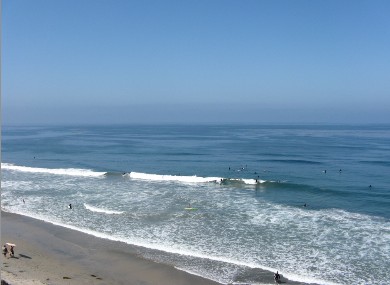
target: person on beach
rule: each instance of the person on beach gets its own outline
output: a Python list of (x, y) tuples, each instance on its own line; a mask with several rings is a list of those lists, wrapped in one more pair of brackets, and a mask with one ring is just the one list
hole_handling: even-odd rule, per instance
[(275, 282), (279, 283), (278, 282), (280, 281), (280, 276), (278, 272), (278, 270), (274, 275)]
[(14, 257), (14, 246), (11, 246), (10, 249), (10, 257)]
[(3, 254), (5, 258), (8, 252), (7, 246), (5, 245), (4, 244), (2, 251), (3, 249)]

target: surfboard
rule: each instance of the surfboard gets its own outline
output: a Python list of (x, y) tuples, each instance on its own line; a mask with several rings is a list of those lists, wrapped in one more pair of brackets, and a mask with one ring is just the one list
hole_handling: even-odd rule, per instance
[(199, 209), (195, 208), (191, 208), (193, 207), (189, 208), (183, 208), (186, 210), (191, 211), (195, 211)]

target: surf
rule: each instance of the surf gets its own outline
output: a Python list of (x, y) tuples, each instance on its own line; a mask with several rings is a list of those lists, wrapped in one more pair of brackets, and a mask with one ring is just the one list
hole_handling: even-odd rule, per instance
[(92, 212), (102, 213), (107, 214), (115, 214), (117, 215), (125, 213), (123, 212), (125, 211), (120, 211), (110, 210), (89, 205), (87, 203), (83, 203), (84, 207), (88, 210)]
[(135, 172), (131, 172), (127, 175), (132, 179), (146, 180), (153, 181), (169, 181), (187, 183), (204, 183), (213, 182), (218, 183), (224, 178), (220, 177), (199, 177), (195, 175), (191, 176), (171, 175), (150, 174), (146, 173)]
[(1, 163), (1, 168), (4, 169), (15, 171), (33, 173), (38, 173), (58, 175), (78, 176), (83, 177), (102, 177), (107, 172), (97, 172), (89, 169), (67, 168), (44, 168), (36, 167), (20, 166), (8, 163)]
[(267, 182), (266, 180), (256, 179), (235, 178), (215, 177), (203, 177), (195, 175), (189, 176), (174, 175), (154, 174), (145, 173), (137, 172), (131, 172), (126, 174), (129, 178), (137, 180), (160, 181), (174, 182), (189, 183), (214, 183), (227, 185), (242, 184), (253, 185)]

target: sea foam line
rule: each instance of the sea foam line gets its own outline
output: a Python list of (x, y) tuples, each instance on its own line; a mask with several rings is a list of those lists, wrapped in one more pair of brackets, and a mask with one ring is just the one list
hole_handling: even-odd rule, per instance
[(195, 175), (191, 176), (169, 175), (152, 174), (136, 172), (131, 172), (127, 174), (131, 179), (147, 180), (152, 181), (167, 181), (171, 182), (192, 183), (216, 183), (220, 184), (225, 183), (241, 183), (250, 185), (254, 185), (267, 182), (268, 181), (257, 179), (248, 179), (234, 178), (212, 177), (200, 177)]
[(219, 183), (223, 179), (220, 177), (199, 177), (195, 175), (194, 176), (190, 176), (168, 175), (151, 174), (135, 172), (130, 172), (128, 175), (133, 179), (138, 179), (156, 181), (172, 181), (190, 183), (201, 183), (214, 182)]
[[(194, 175), (192, 176), (168, 175), (152, 174), (136, 172), (131, 172), (126, 175), (133, 179), (156, 181), (181, 182), (182, 183), (216, 183), (220, 184), (225, 183), (242, 183), (250, 185), (254, 185), (267, 182), (265, 180), (233, 178), (211, 177), (202, 177)], [(68, 168), (60, 168), (56, 169), (22, 166), (15, 165), (10, 163), (1, 163), (1, 168), (4, 169), (23, 172), (34, 173), (39, 173), (59, 175), (77, 176), (84, 177), (102, 177), (108, 173), (106, 172), (99, 172), (88, 169)]]
[(119, 211), (109, 210), (105, 209), (92, 206), (85, 203), (84, 202), (84, 207), (88, 210), (89, 210), (93, 212), (103, 213), (108, 214), (121, 214), (125, 212), (123, 211)]
[(103, 176), (106, 172), (99, 172), (93, 171), (89, 169), (65, 168), (52, 169), (48, 168), (29, 167), (27, 166), (18, 166), (13, 164), (5, 163), (1, 163), (1, 168), (4, 169), (23, 172), (36, 173), (44, 173), (58, 175), (80, 176), (85, 177), (99, 177)]
[[(181, 249), (173, 248), (169, 246), (159, 244), (155, 244), (119, 236), (114, 236), (89, 229), (65, 224), (61, 222), (53, 220), (41, 215), (21, 212), (14, 212), (17, 214), (22, 215), (50, 223), (54, 225), (70, 229), (88, 234), (96, 237), (113, 241), (122, 242), (131, 245), (164, 252), (181, 255), (194, 257), (203, 259), (207, 259), (215, 261), (228, 263), (251, 268), (259, 268), (266, 271), (275, 272), (277, 269), (258, 264), (245, 262), (221, 256), (212, 256), (196, 252)], [(324, 285), (340, 285), (337, 283), (331, 282), (303, 276), (288, 272), (284, 272), (278, 269), (280, 274), (292, 281), (294, 281)], [(3, 211), (12, 212), (2, 208)], [(192, 274), (189, 270), (188, 273)]]

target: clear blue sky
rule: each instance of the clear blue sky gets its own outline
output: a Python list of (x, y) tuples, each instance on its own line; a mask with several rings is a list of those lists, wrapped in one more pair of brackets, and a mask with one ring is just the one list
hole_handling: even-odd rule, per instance
[(176, 1), (121, 0), (2, 0), (2, 124), (149, 123), (235, 123), (245, 122), (252, 123), (390, 123), (390, 0), (349, 1), (337, 0), (277, 1), (180, 0)]

